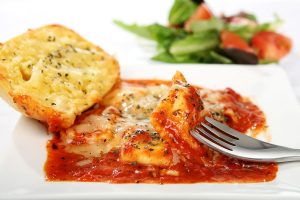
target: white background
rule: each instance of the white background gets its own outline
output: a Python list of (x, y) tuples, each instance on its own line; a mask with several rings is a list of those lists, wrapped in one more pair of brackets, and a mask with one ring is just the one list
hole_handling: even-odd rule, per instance
[[(73, 29), (84, 37), (97, 44), (110, 53), (116, 56), (120, 63), (123, 71), (128, 66), (158, 65), (165, 74), (164, 68), (169, 65), (150, 61), (149, 58), (155, 53), (155, 47), (152, 43), (139, 38), (117, 27), (112, 23), (112, 19), (119, 19), (128, 22), (136, 22), (142, 24), (149, 24), (154, 22), (167, 23), (167, 15), (173, 0), (112, 0), (108, 1), (100, 0), (53, 0), (49, 1), (43, 0), (0, 0), (0, 41), (4, 42), (9, 39), (25, 31), (29, 28), (36, 28), (43, 25), (56, 23), (64, 25)], [(287, 73), (294, 90), (300, 101), (300, 1), (293, 0), (208, 0), (209, 5), (216, 14), (222, 11), (229, 14), (242, 10), (250, 11), (257, 15), (260, 21), (272, 20), (274, 12), (286, 21), (280, 31), (292, 38), (294, 45), (293, 51), (279, 64)], [(299, 115), (299, 110), (295, 105), (286, 81), (277, 71), (264, 79), (260, 76), (265, 73), (257, 72), (258, 76), (253, 76), (253, 81), (257, 81), (256, 86), (262, 98), (263, 106), (272, 115), (271, 119), (282, 119), (285, 112), (284, 126), (280, 126), (281, 120), (271, 122), (276, 129), (273, 134), (275, 141), (284, 144), (289, 144), (293, 146), (299, 144), (299, 136), (296, 132), (297, 128), (296, 122), (290, 128), (293, 132), (284, 133), (290, 122), (295, 122), (299, 117), (290, 119), (288, 113)], [(14, 133), (22, 131), (22, 123), (28, 124), (25, 118), (18, 120), (19, 114), (0, 100), (0, 158), (7, 153), (8, 142)], [(261, 188), (257, 191), (265, 190), (265, 194), (276, 194), (281, 195), (280, 191), (299, 192), (298, 182), (299, 168), (291, 167), (283, 165), (283, 174), (279, 174), (279, 178), (284, 184), (280, 181), (272, 183), (266, 188)], [(246, 190), (254, 188), (255, 192), (256, 185), (220, 185), (213, 188), (228, 191), (232, 191), (241, 194)], [(228, 81), (234, 83), (236, 88), (246, 88), (250, 80), (243, 81), (242, 77), (251, 77), (257, 73), (250, 70), (249, 76), (245, 75), (238, 77), (236, 81)], [(213, 67), (217, 76), (222, 80), (222, 72), (232, 79), (235, 77), (230, 72), (237, 72), (231, 67), (227, 73), (222, 69), (220, 73)], [(197, 186), (180, 186), (192, 192), (196, 192)], [(260, 88), (261, 83), (267, 84), (268, 92), (263, 94), (264, 87)], [(285, 94), (291, 105), (284, 105), (287, 109), (281, 106), (285, 101)], [(213, 187), (209, 185), (202, 188), (212, 191)], [(272, 94), (276, 94), (275, 104), (272, 103)], [(271, 109), (273, 105), (281, 108), (279, 114), (277, 109)], [(282, 134), (293, 134), (290, 140)], [(275, 92), (277, 87), (282, 92), (283, 96)], [(253, 192), (253, 198), (257, 199), (260, 195)], [(79, 194), (81, 185), (76, 185)], [(31, 129), (27, 130), (23, 132), (30, 134)], [(159, 191), (162, 187), (158, 186), (155, 191)], [(27, 134), (20, 138), (26, 140)], [(65, 189), (58, 187), (54, 191)], [(93, 185), (95, 190), (99, 185)], [(260, 66), (253, 66), (253, 68), (260, 68)], [(206, 81), (213, 81), (206, 77)], [(34, 156), (29, 159), (38, 159)], [(17, 141), (22, 142), (18, 136)], [(20, 195), (25, 190), (20, 190)], [(20, 162), (24, 159), (20, 156)], [(69, 186), (71, 192), (73, 186)], [(253, 94), (256, 94), (253, 87)], [(27, 176), (28, 181), (32, 180)], [(9, 180), (13, 183), (16, 180)], [(287, 87), (287, 91), (282, 90)], [(177, 190), (175, 186), (173, 192)], [(293, 112), (294, 107), (297, 111)], [(280, 83), (282, 80), (282, 88)]]
[[(150, 57), (155, 54), (155, 47), (154, 43), (142, 39), (117, 27), (112, 23), (113, 19), (119, 19), (129, 23), (136, 22), (140, 24), (148, 24), (156, 22), (166, 24), (167, 20), (168, 12), (174, 0), (49, 0), (0, 0), (0, 42), (3, 42), (26, 31), (29, 28), (36, 28), (48, 24), (61, 24), (71, 28), (92, 42), (99, 45), (108, 52), (116, 56), (122, 67), (133, 65), (158, 65), (162, 63), (150, 61)], [(279, 63), (280, 67), (286, 71), (295, 92), (300, 102), (300, 27), (299, 23), (300, 19), (300, 1), (296, 0), (208, 0), (207, 2), (213, 11), (218, 14), (222, 12), (226, 14), (230, 14), (238, 12), (242, 10), (253, 12), (261, 22), (274, 19), (274, 13), (277, 13), (285, 22), (280, 31), (292, 38), (294, 47), (291, 53)], [(0, 122), (1, 127), (5, 126), (10, 130), (14, 127), (15, 122), (20, 116), (0, 99), (0, 115), (9, 117), (4, 117)], [(257, 68), (260, 66), (252, 66)]]
[[(53, 0), (49, 1), (43, 0), (0, 0), (0, 42), (4, 42), (9, 39), (19, 34), (24, 32), (29, 28), (36, 28), (47, 24), (58, 23), (72, 28), (86, 38), (102, 47), (107, 51), (115, 55), (123, 66), (142, 63), (140, 64), (150, 63), (154, 65), (159, 63), (149, 61), (150, 56), (154, 54), (154, 45), (124, 31), (115, 26), (112, 22), (113, 19), (119, 19), (129, 23), (134, 22), (142, 24), (149, 24), (155, 22), (166, 24), (168, 12), (174, 0), (111, 0), (107, 1), (101, 0)], [(273, 19), (273, 14), (277, 13), (285, 22), (280, 31), (292, 38), (294, 46), (292, 53), (287, 57), (281, 61), (280, 66), (285, 69), (289, 77), (294, 90), (297, 94), (298, 100), (300, 100), (300, 28), (299, 24), (300, 18), (300, 5), (298, 0), (213, 0), (207, 0), (209, 5), (216, 15), (220, 13), (230, 14), (243, 10), (253, 12), (261, 22), (267, 21)]]

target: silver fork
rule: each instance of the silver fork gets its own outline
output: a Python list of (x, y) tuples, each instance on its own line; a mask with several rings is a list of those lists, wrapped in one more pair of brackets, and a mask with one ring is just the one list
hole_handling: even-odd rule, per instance
[(203, 122), (193, 130), (190, 131), (191, 135), (200, 142), (203, 143), (217, 151), (236, 158), (249, 161), (262, 162), (279, 162), (300, 161), (300, 149), (294, 149), (276, 145), (270, 143), (264, 142), (241, 133), (209, 117), (205, 117), (205, 123)]

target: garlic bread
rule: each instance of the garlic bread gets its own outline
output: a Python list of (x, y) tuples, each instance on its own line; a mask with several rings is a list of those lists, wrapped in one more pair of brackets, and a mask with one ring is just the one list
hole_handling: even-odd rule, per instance
[(49, 132), (55, 132), (69, 127), (73, 124), (76, 117), (102, 99), (102, 98), (113, 86), (119, 79), (119, 64), (115, 59), (100, 48), (86, 40), (73, 31), (61, 25), (48, 25), (37, 29), (29, 30), (25, 33), (10, 40), (0, 46), (0, 94), (5, 100), (27, 116), (41, 121), (47, 123)]

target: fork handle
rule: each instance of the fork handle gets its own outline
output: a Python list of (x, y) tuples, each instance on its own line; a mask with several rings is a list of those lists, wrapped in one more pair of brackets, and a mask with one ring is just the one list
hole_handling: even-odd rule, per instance
[(258, 151), (254, 152), (252, 151), (250, 155), (252, 154), (252, 156), (250, 157), (242, 157), (236, 156), (237, 158), (255, 162), (275, 162), (280, 163), (287, 162), (300, 161), (300, 149), (287, 148), (287, 147), (272, 145), (274, 147), (263, 149), (259, 149)]
[(281, 147), (276, 148), (277, 154), (278, 152), (278, 157), (274, 160), (277, 162), (285, 162), (300, 161), (300, 149), (296, 149), (284, 147), (279, 146)]

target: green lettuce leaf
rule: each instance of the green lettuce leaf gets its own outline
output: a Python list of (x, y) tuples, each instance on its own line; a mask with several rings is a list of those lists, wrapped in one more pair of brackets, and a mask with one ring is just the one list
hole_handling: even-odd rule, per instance
[(217, 47), (219, 44), (219, 36), (217, 32), (201, 32), (196, 34), (187, 36), (183, 39), (175, 41), (170, 47), (170, 50), (169, 50), (172, 55), (177, 55), (175, 56), (182, 55), (191, 54), (198, 53), (198, 52), (210, 50)]
[(188, 0), (175, 0), (175, 1), (169, 13), (169, 15), (168, 19), (170, 24), (173, 25), (181, 24), (187, 20), (193, 13), (198, 5), (193, 2), (194, 1)]
[(220, 31), (224, 28), (224, 24), (223, 21), (217, 18), (213, 18), (209, 20), (202, 20), (196, 21), (191, 24), (191, 31), (194, 32), (200, 32), (216, 30), (216, 31)]

